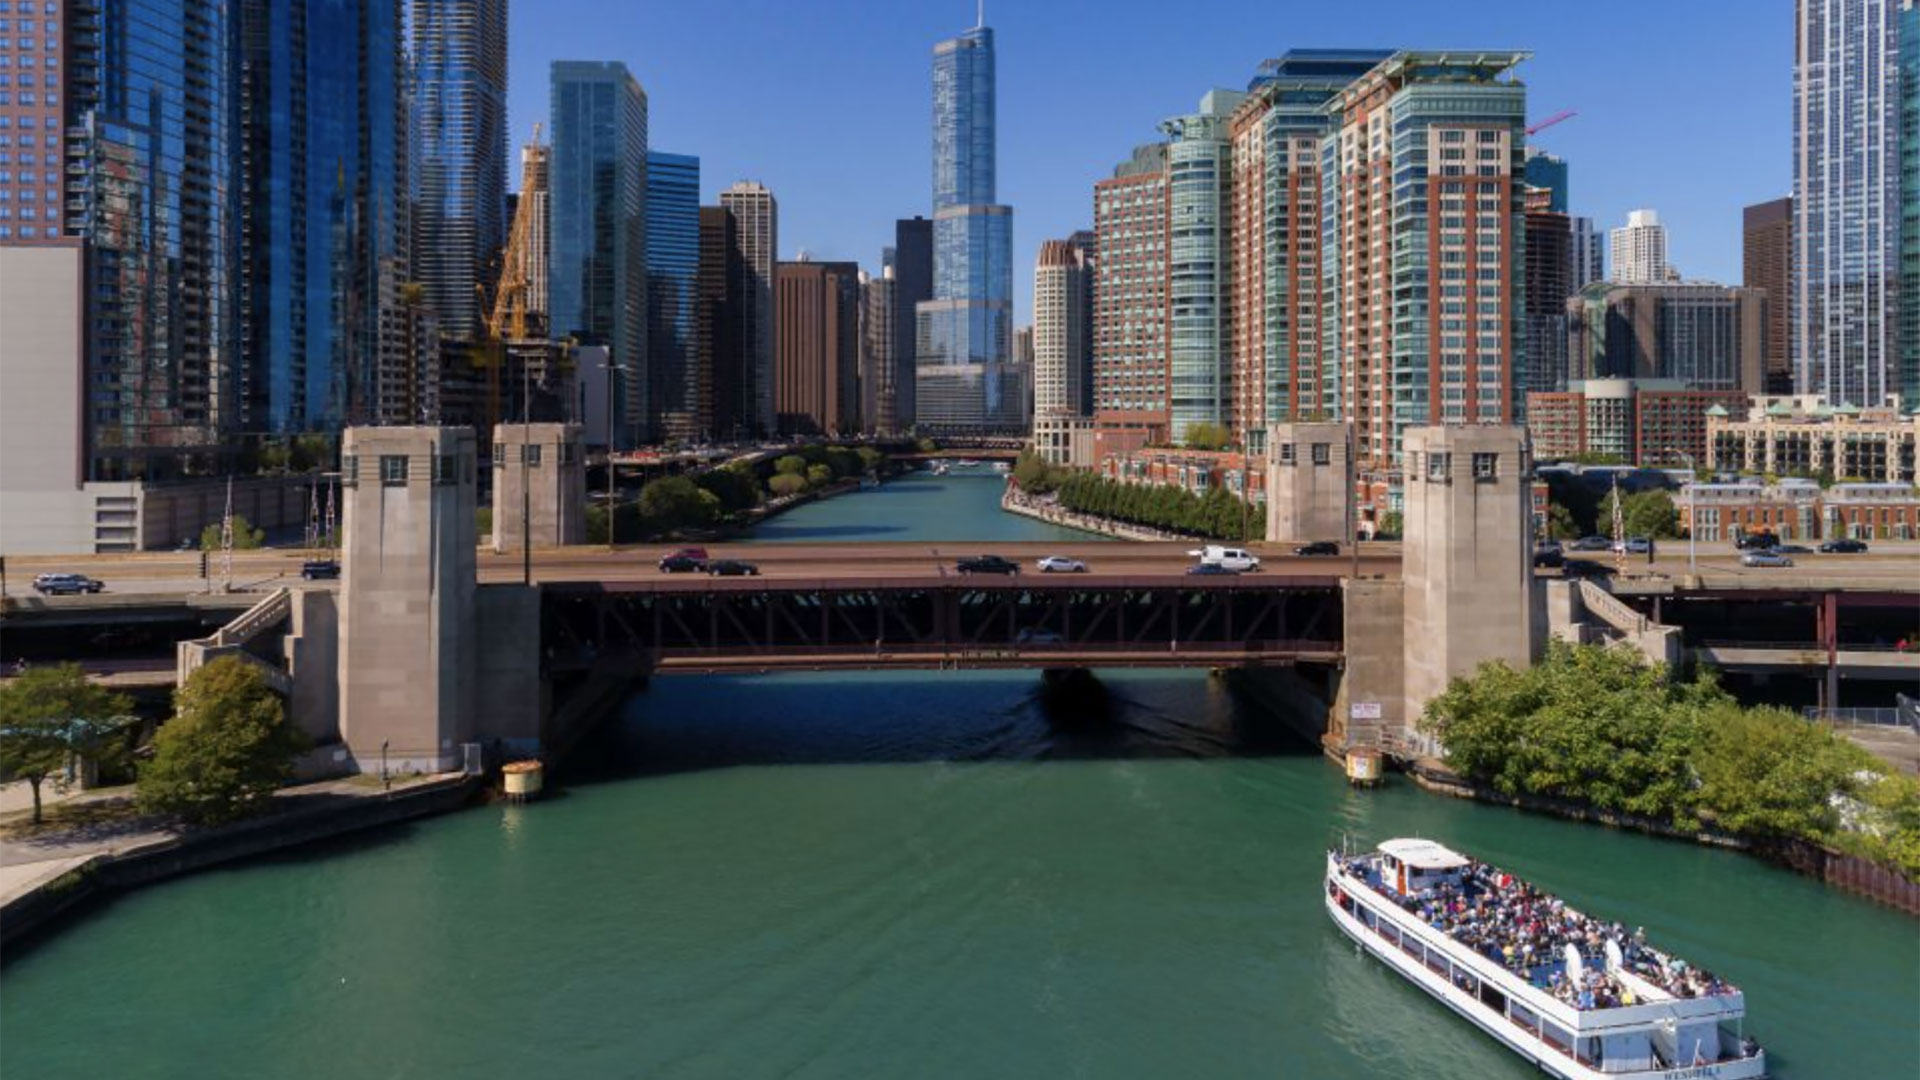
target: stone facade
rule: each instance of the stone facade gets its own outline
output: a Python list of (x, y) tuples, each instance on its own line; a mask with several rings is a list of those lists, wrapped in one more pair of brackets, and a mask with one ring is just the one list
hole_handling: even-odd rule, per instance
[(476, 539), (476, 441), (472, 429), (425, 427), (348, 428), (343, 445), (344, 538), (339, 596), (339, 731), (358, 769), (369, 773), (381, 768), (444, 771), (460, 766), (463, 744), (472, 740), (475, 711)]
[(1405, 486), (1405, 536), (1403, 549), (1405, 717), (1411, 725), (1452, 678), (1471, 674), (1482, 662), (1499, 659), (1521, 668), (1531, 663), (1534, 609), (1530, 537), (1530, 462), (1524, 429), (1510, 426), (1410, 428), (1406, 433)]
[(577, 545), (585, 542), (585, 493), (584, 430), (580, 424), (502, 424), (495, 427), (492, 462), (492, 549), (497, 553), (521, 550), (523, 510), (535, 549)]
[(1272, 424), (1267, 437), (1268, 511), (1266, 539), (1271, 542), (1335, 540), (1345, 544), (1351, 539), (1351, 499), (1353, 484), (1348, 452), (1350, 445), (1346, 425), (1339, 422)]

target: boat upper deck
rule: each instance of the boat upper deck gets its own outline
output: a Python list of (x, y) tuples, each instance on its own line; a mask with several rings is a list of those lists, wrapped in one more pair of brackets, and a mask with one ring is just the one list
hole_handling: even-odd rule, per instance
[[(1643, 931), (1589, 917), (1530, 884), (1485, 863), (1455, 855), (1436, 845), (1402, 851), (1383, 844), (1381, 851), (1354, 856), (1337, 856), (1345, 873), (1433, 929), (1577, 1010), (1611, 1009), (1676, 999), (1737, 997), (1739, 990), (1710, 973), (1646, 945)], [(1399, 871), (1407, 860), (1430, 873), (1449, 871), (1428, 887), (1402, 892), (1406, 880)]]

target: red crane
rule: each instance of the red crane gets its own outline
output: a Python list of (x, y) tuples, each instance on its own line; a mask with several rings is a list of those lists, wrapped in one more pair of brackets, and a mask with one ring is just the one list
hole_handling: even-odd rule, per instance
[(1538, 123), (1526, 128), (1525, 134), (1530, 137), (1541, 131), (1578, 115), (1576, 110), (1563, 110)]

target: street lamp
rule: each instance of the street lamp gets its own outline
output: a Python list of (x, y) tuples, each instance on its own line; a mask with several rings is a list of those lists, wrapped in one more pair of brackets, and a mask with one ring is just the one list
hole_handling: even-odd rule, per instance
[(1681, 458), (1693, 474), (1693, 479), (1689, 483), (1686, 490), (1688, 501), (1689, 529), (1689, 576), (1697, 576), (1697, 494), (1691, 492), (1690, 488), (1698, 479), (1697, 467), (1693, 455), (1676, 447), (1665, 447), (1665, 452), (1671, 453)]

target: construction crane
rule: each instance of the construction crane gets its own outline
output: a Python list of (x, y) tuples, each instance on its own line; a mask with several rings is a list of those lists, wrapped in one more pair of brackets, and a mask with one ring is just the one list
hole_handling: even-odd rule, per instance
[[(488, 380), (488, 417), (490, 424), (501, 422), (501, 377), (508, 355), (508, 346), (545, 333), (544, 312), (530, 310), (531, 280), (528, 271), (529, 260), (536, 254), (532, 249), (536, 215), (544, 208), (548, 177), (545, 148), (540, 145), (541, 125), (536, 123), (524, 162), (518, 204), (501, 261), (500, 276), (485, 323), (487, 340), (483, 344)], [(482, 305), (486, 307), (483, 287), (475, 285), (482, 293)]]
[(1563, 110), (1534, 125), (1525, 128), (1526, 136), (1531, 137), (1539, 132), (1578, 115), (1576, 110)]

